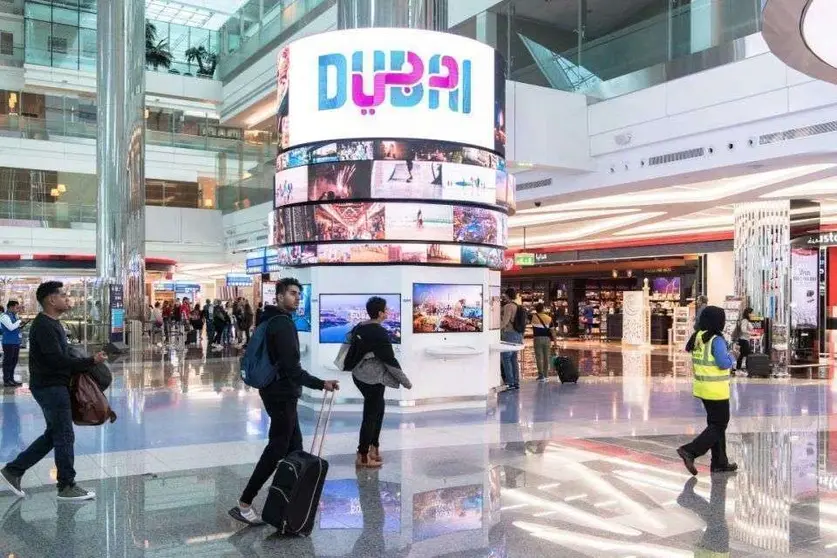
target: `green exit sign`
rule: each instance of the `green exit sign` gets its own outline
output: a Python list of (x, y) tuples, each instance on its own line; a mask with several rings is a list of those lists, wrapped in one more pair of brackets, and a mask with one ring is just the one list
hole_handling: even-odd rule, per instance
[(535, 265), (535, 253), (516, 253), (515, 256), (515, 264), (519, 266), (531, 266)]

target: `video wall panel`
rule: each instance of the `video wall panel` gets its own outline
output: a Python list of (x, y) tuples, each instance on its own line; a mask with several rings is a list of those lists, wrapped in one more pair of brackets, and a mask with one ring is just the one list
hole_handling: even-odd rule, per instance
[(387, 318), (381, 325), (388, 331), (391, 343), (401, 343), (401, 298), (400, 294), (366, 293), (368, 294), (320, 294), (319, 339), (320, 343), (345, 343), (348, 334), (355, 326), (370, 319), (366, 309), (366, 302), (373, 296), (378, 296), (386, 300), (387, 312)]
[(272, 242), (276, 244), (346, 241), (408, 241), (451, 242), (505, 246), (507, 241), (507, 216), (499, 211), (479, 207), (451, 205), (423, 202), (412, 203), (402, 202), (338, 202), (315, 205), (299, 205), (278, 208), (275, 212)]
[(413, 283), (413, 333), (470, 333), (483, 331), (483, 285), (477, 285)]
[(503, 268), (504, 248), (455, 244), (419, 243), (358, 242), (350, 243), (304, 244), (278, 247), (270, 250), (265, 269), (269, 271), (279, 271), (281, 267), (290, 267), (337, 264), (345, 265), (360, 264), (420, 264), (486, 267), (499, 270)]
[(504, 170), (457, 163), (446, 163), (400, 160), (387, 161), (364, 161), (321, 163), (308, 166), (291, 168), (277, 172), (275, 177), (274, 208), (311, 201), (364, 200), (410, 200), (447, 200), (506, 207), (511, 204), (508, 175)]

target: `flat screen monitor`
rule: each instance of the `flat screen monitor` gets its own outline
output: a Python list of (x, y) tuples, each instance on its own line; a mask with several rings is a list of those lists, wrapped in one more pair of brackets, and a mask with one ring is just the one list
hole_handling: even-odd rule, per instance
[(413, 333), (456, 333), (483, 332), (483, 285), (477, 285), (437, 284), (427, 283), (413, 283)]
[(347, 335), (355, 325), (370, 319), (366, 309), (366, 304), (370, 297), (378, 296), (386, 300), (388, 312), (387, 320), (382, 323), (383, 327), (389, 331), (391, 343), (401, 343), (401, 294), (389, 294), (367, 293), (365, 294), (320, 294), (319, 335), (320, 343), (328, 344), (335, 343), (344, 343)]

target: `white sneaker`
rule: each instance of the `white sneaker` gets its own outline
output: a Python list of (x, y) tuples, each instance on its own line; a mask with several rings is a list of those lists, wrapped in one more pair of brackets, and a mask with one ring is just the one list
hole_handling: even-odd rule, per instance
[(240, 506), (236, 506), (228, 511), (230, 516), (239, 521), (251, 526), (258, 526), (266, 524), (257, 513), (252, 506), (245, 509)]

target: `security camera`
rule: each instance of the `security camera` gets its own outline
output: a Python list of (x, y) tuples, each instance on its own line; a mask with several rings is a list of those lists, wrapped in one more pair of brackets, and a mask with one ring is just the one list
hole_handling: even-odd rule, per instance
[(541, 205), (542, 205), (540, 201), (535, 201), (537, 202), (534, 202), (535, 207), (541, 207)]

